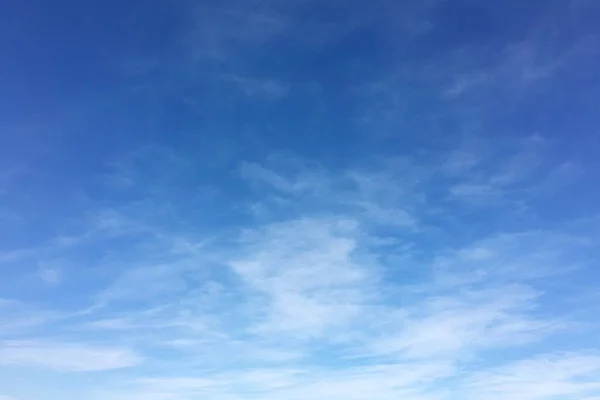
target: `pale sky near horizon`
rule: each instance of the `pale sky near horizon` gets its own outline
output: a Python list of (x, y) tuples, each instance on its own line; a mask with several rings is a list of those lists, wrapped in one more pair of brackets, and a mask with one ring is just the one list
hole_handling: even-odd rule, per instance
[(3, 0), (0, 9), (0, 400), (600, 400), (600, 2), (581, 0), (516, 1), (440, 0), (225, 0), (221, 1)]

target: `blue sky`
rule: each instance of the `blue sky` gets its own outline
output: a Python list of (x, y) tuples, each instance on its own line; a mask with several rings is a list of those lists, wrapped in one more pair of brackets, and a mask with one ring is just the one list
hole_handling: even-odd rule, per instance
[(144, 1), (7, 0), (0, 7), (0, 400), (253, 400), (337, 399), (342, 400), (599, 400), (600, 234), (600, 74), (600, 3), (583, 0), (522, 1), (428, 0), (422, 1), (306, 0)]

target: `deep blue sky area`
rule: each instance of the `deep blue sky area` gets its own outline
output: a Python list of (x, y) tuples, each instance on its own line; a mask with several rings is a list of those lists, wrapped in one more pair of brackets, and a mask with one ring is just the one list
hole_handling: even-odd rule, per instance
[(342, 400), (598, 400), (600, 396), (599, 299), (600, 199), (600, 2), (585, 0), (516, 1), (436, 0), (253, 0), (194, 1), (4, 0), (0, 5), (0, 400), (253, 400), (337, 399)]

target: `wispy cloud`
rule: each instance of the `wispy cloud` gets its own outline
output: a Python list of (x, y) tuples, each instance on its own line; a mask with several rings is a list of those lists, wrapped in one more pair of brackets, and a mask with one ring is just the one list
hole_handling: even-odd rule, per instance
[(260, 332), (281, 332), (293, 335), (321, 336), (330, 333), (330, 329), (343, 327), (359, 313), (366, 296), (365, 289), (369, 284), (369, 265), (360, 265), (352, 254), (357, 251), (356, 236), (356, 226), (353, 221), (339, 220), (317, 220), (305, 219), (270, 225), (256, 232), (251, 231), (244, 234), (243, 240), (249, 256), (233, 261), (232, 268), (248, 286), (267, 298), (257, 300), (264, 316), (257, 315), (259, 324), (256, 328)]
[(290, 88), (287, 83), (273, 79), (265, 79), (253, 78), (230, 74), (225, 76), (225, 79), (230, 82), (246, 96), (252, 98), (261, 98), (267, 100), (279, 100), (288, 95)]
[(598, 393), (600, 386), (595, 377), (600, 371), (600, 358), (593, 352), (579, 354), (550, 354), (504, 366), (488, 371), (473, 374), (466, 382), (467, 398), (488, 399), (502, 399), (508, 397), (519, 399), (544, 399), (556, 397), (573, 397), (585, 399), (594, 398)]
[[(8, 168), (0, 177), (0, 212), (20, 220), (0, 229), (0, 385), (3, 393), (24, 400), (76, 399), (233, 400), (377, 399), (452, 400), (503, 400), (600, 399), (597, 304), (598, 224), (595, 179), (594, 139), (584, 130), (596, 125), (588, 107), (597, 103), (592, 68), (594, 34), (583, 34), (559, 12), (578, 19), (590, 5), (477, 5), (472, 2), (335, 0), (227, 1), (212, 4), (157, 5), (147, 39), (162, 43), (126, 66), (127, 82), (103, 75), (89, 114), (78, 115), (63, 129), (93, 133), (95, 140), (65, 133), (52, 156), (32, 165), (31, 177), (44, 169), (43, 179), (21, 180), (23, 171)], [(570, 88), (586, 81), (585, 97)], [(65, 84), (64, 96), (80, 96)], [(57, 75), (77, 78), (81, 70)], [(102, 62), (93, 73), (102, 76)]]
[(531, 313), (536, 306), (536, 293), (529, 287), (496, 286), (491, 289), (475, 291), (464, 290), (464, 293), (454, 293), (446, 295), (439, 295), (432, 300), (420, 302), (415, 306), (408, 309), (406, 313), (397, 323), (396, 332), (389, 336), (384, 336), (370, 345), (377, 354), (390, 355), (404, 359), (452, 359), (472, 357), (476, 351), (486, 347), (499, 347), (512, 346), (538, 340), (552, 333), (556, 328), (557, 323), (550, 320), (545, 320)]
[[(587, 399), (593, 399), (599, 387), (591, 378), (598, 370), (598, 358), (592, 355), (560, 354), (548, 354), (543, 357), (507, 366), (482, 373), (476, 372), (465, 377), (464, 382), (457, 385), (451, 377), (458, 373), (451, 365), (440, 363), (385, 364), (347, 368), (343, 373), (320, 371), (310, 372), (302, 369), (241, 371), (220, 375), (206, 375), (202, 378), (180, 377), (145, 379), (134, 382), (130, 393), (152, 393), (160, 398), (192, 398), (196, 393), (226, 399), (255, 398), (297, 400), (309, 397), (339, 396), (355, 400), (365, 400), (373, 397), (392, 398), (399, 396), (409, 396), (416, 399), (439, 399), (452, 398), (452, 390), (460, 390), (466, 398), (499, 399), (511, 394), (519, 399), (547, 399), (559, 396), (576, 396)], [(430, 389), (433, 382), (444, 382), (445, 388)]]
[(62, 280), (62, 276), (61, 272), (57, 268), (49, 267), (42, 267), (39, 271), (39, 276), (42, 281), (49, 285), (55, 286), (60, 284)]
[[(134, 222), (145, 214), (136, 213), (131, 223), (145, 228), (127, 233), (144, 239), (136, 245), (153, 250), (125, 268), (100, 295), (101, 308), (86, 317), (88, 332), (102, 332), (111, 336), (135, 331), (136, 339), (129, 344), (153, 352), (163, 348), (176, 353), (178, 366), (173, 376), (142, 377), (130, 383), (132, 392), (153, 393), (160, 398), (186, 398), (199, 392), (226, 399), (254, 393), (272, 399), (297, 399), (317, 396), (342, 396), (360, 400), (376, 393), (385, 398), (405, 395), (425, 399), (444, 399), (446, 392), (432, 382), (458, 379), (460, 386), (480, 379), (474, 369), (481, 352), (521, 348), (532, 343), (542, 347), (547, 338), (569, 331), (569, 315), (545, 314), (546, 282), (588, 266), (591, 241), (586, 236), (548, 231), (494, 233), (456, 247), (443, 247), (428, 255), (411, 246), (387, 240), (374, 228), (389, 225), (368, 212), (369, 208), (410, 209), (415, 226), (396, 224), (410, 234), (409, 243), (433, 234), (427, 227), (432, 214), (425, 209), (440, 197), (428, 197), (428, 179), (438, 182), (437, 177), (452, 176), (445, 184), (450, 192), (455, 178), (466, 179), (484, 162), (476, 156), (464, 163), (451, 153), (438, 157), (452, 162), (434, 174), (419, 161), (385, 164), (380, 170), (331, 171), (301, 162), (273, 164), (268, 168), (256, 163), (242, 163), (239, 172), (252, 188), (286, 198), (280, 211), (290, 216), (280, 220), (272, 210), (262, 223), (240, 229), (234, 237), (207, 242), (191, 233), (158, 234), (155, 227)], [(81, 359), (98, 358), (98, 370), (141, 363), (133, 354), (66, 346), (63, 350), (52, 347), (40, 351), (81, 354)], [(489, 176), (503, 176), (498, 185), (520, 181), (520, 169), (492, 170)], [(379, 246), (399, 249), (401, 264), (381, 258)], [(398, 165), (412, 167), (400, 181), (386, 169)], [(28, 358), (33, 345), (10, 357), (25, 362), (46, 362)], [(211, 366), (226, 368), (221, 372), (185, 374), (183, 368), (201, 371)], [(84, 369), (82, 364), (68, 361), (53, 367), (71, 370)], [(322, 362), (322, 348), (336, 360), (332, 366)], [(466, 393), (475, 393), (474, 383), (461, 389)], [(577, 376), (566, 376), (569, 385), (577, 385)], [(202, 354), (204, 361), (193, 360), (188, 354)], [(268, 209), (274, 200), (267, 196), (262, 201)], [(138, 251), (134, 247), (121, 254), (126, 257)], [(414, 196), (415, 187), (422, 188), (421, 196)], [(386, 278), (393, 272), (399, 279)], [(121, 229), (113, 224), (105, 229)], [(348, 362), (353, 367), (338, 368)], [(128, 219), (113, 213), (118, 220)], [(245, 364), (246, 370), (235, 371)]]
[(89, 371), (98, 371), (116, 369), (134, 366), (141, 362), (141, 358), (131, 351), (117, 348), (58, 343), (27, 341), (5, 341), (0, 344), (0, 366), (12, 366), (10, 365), (48, 368), (53, 370), (78, 372)]
[[(145, 203), (101, 211), (85, 227), (86, 239), (68, 247), (69, 252), (96, 240), (126, 239), (130, 245), (116, 248), (98, 264), (106, 271), (101, 285), (91, 300), (95, 306), (84, 313), (63, 317), (60, 330), (75, 340), (58, 342), (5, 339), (1, 354), (4, 365), (37, 366), (63, 371), (99, 371), (131, 367), (134, 377), (120, 385), (110, 384), (104, 394), (110, 398), (135, 398), (135, 392), (161, 399), (192, 398), (199, 393), (221, 399), (264, 398), (277, 400), (313, 397), (342, 397), (352, 399), (411, 397), (421, 399), (443, 399), (456, 392), (477, 398), (489, 387), (487, 397), (498, 391), (495, 374), (510, 374), (514, 367), (535, 399), (549, 399), (560, 393), (593, 394), (594, 384), (581, 383), (579, 374), (561, 375), (562, 384), (534, 394), (521, 367), (543, 356), (554, 337), (570, 334), (574, 316), (558, 307), (546, 308), (555, 283), (591, 266), (594, 239), (584, 230), (489, 231), (473, 236), (462, 236), (451, 245), (441, 242), (434, 224), (445, 223), (455, 206), (447, 198), (456, 182), (485, 174), (487, 181), (499, 187), (539, 176), (509, 164), (488, 168), (481, 156), (465, 157), (453, 150), (432, 157), (394, 160), (378, 163), (378, 167), (335, 170), (301, 161), (273, 157), (264, 164), (242, 162), (236, 173), (249, 190), (262, 194), (263, 215), (249, 214), (253, 221), (208, 237), (182, 225), (163, 228)], [(482, 368), (481, 357), (496, 351), (524, 352), (529, 345), (541, 352), (507, 361), (492, 359)], [(411, 224), (388, 221), (372, 210), (388, 210), (408, 213)], [(170, 373), (143, 373), (137, 366), (170, 366)], [(579, 366), (596, 358), (584, 352), (583, 358), (563, 357)], [(103, 337), (102, 345), (83, 344), (88, 337)], [(422, 242), (438, 243), (429, 251), (423, 251)], [(392, 173), (400, 165), (403, 169), (401, 177)], [(44, 329), (55, 333), (57, 328), (47, 324)], [(522, 152), (506, 159), (520, 159)]]

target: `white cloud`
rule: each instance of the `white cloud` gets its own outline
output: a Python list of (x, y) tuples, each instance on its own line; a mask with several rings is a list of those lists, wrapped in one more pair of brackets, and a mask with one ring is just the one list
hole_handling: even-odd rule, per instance
[(159, 393), (166, 398), (192, 398), (200, 393), (204, 396), (226, 400), (237, 399), (298, 400), (308, 398), (336, 397), (360, 400), (374, 398), (394, 398), (393, 396), (410, 395), (418, 399), (433, 399), (438, 397), (426, 393), (423, 389), (428, 383), (450, 376), (454, 369), (446, 363), (438, 364), (388, 364), (354, 367), (339, 371), (323, 369), (309, 370), (301, 368), (291, 369), (285, 368), (271, 369), (235, 370), (224, 373), (209, 373), (200, 378), (188, 376), (139, 379), (130, 383), (131, 387), (130, 392)]
[[(74, 122), (61, 121), (59, 132), (122, 127), (85, 164), (84, 170), (62, 176), (59, 172), (78, 160), (55, 163), (82, 141), (64, 139), (50, 158), (33, 164), (53, 166), (15, 192), (22, 170), (0, 171), (0, 194), (15, 211), (34, 210), (0, 234), (10, 235), (0, 252), (0, 388), (25, 400), (79, 399), (116, 400), (338, 400), (600, 400), (600, 361), (596, 341), (598, 329), (598, 220), (575, 227), (564, 219), (592, 209), (589, 195), (572, 202), (583, 209), (556, 206), (569, 192), (551, 196), (586, 167), (566, 157), (577, 152), (577, 141), (553, 150), (551, 140), (536, 135), (518, 139), (539, 127), (559, 130), (570, 124), (552, 94), (565, 91), (568, 99), (589, 78), (568, 69), (597, 51), (585, 50), (573, 39), (583, 27), (572, 25), (582, 9), (564, 5), (542, 6), (550, 13), (532, 12), (539, 21), (521, 34), (527, 15), (491, 24), (477, 15), (459, 32), (434, 24), (454, 21), (452, 1), (422, 0), (368, 2), (363, 0), (227, 0), (127, 10), (136, 35), (122, 47), (150, 53), (132, 62), (135, 81), (112, 79), (118, 87), (104, 89)], [(150, 145), (134, 151), (96, 177), (99, 163), (136, 142), (150, 138), (175, 146)], [(273, 142), (315, 156), (314, 162), (286, 154), (261, 158)], [(591, 91), (572, 102), (577, 127), (585, 125), (585, 110), (575, 109)], [(144, 33), (148, 17), (161, 36), (158, 46)], [(495, 37), (478, 36), (472, 46), (459, 44), (480, 27)], [(508, 27), (512, 42), (507, 45), (494, 30)], [(39, 194), (59, 182), (47, 205)], [(569, 23), (554, 17), (569, 7)], [(212, 146), (218, 134), (232, 144)], [(559, 76), (567, 79), (545, 87), (550, 77)], [(495, 20), (506, 10), (486, 9)], [(357, 120), (370, 123), (362, 135)]]
[(242, 162), (240, 165), (240, 172), (242, 177), (256, 183), (265, 183), (280, 191), (287, 193), (296, 193), (313, 189), (316, 182), (293, 181), (272, 170), (270, 170), (256, 163)]
[(41, 280), (47, 284), (53, 286), (59, 285), (62, 281), (62, 274), (60, 270), (56, 268), (44, 267), (39, 270), (38, 274)]
[(496, 400), (509, 398), (519, 400), (538, 400), (560, 398), (570, 398), (587, 399), (600, 394), (600, 383), (597, 378), (600, 374), (600, 357), (592, 353), (588, 354), (549, 354), (511, 364), (485, 371), (475, 373), (467, 379), (463, 388), (468, 399)]
[(323, 335), (331, 328), (345, 324), (360, 311), (361, 304), (368, 295), (369, 279), (377, 271), (369, 271), (370, 265), (362, 265), (355, 259), (357, 227), (354, 221), (330, 219), (302, 219), (283, 223), (272, 224), (256, 231), (247, 232), (243, 239), (248, 256), (234, 261), (232, 267), (248, 286), (266, 297), (264, 321), (258, 327), (259, 331), (281, 331), (296, 335)]
[(101, 294), (99, 299), (100, 303), (104, 303), (112, 301), (138, 299), (136, 300), (152, 299), (167, 294), (176, 294), (185, 291), (185, 284), (180, 277), (181, 267), (168, 263), (156, 265), (149, 265), (142, 267), (129, 269), (124, 272)]
[(87, 371), (98, 371), (125, 368), (140, 364), (142, 359), (130, 350), (106, 347), (89, 346), (85, 345), (29, 341), (5, 341), (0, 343), (0, 366), (23, 366), (40, 367), (62, 371), (80, 372)]
[(390, 336), (384, 335), (369, 343), (375, 353), (402, 359), (445, 359), (454, 360), (471, 358), (481, 348), (490, 347), (501, 348), (538, 340), (551, 333), (556, 329), (553, 321), (545, 321), (530, 314), (531, 309), (535, 307), (537, 294), (528, 287), (500, 286), (489, 290), (469, 291), (468, 289), (447, 295), (439, 294), (430, 300), (421, 301), (409, 308), (399, 321), (395, 321), (396, 332)]
[(590, 48), (594, 46), (590, 38), (586, 36), (568, 40), (551, 40), (565, 27), (552, 16), (555, 12), (564, 12), (555, 10), (541, 17), (537, 24), (532, 25), (532, 29), (526, 37), (495, 49), (491, 58), (494, 62), (483, 66), (472, 63), (481, 59), (480, 49), (466, 47), (458, 50), (444, 60), (444, 55), (436, 60), (439, 64), (429, 66), (444, 83), (442, 93), (448, 99), (458, 99), (470, 96), (479, 96), (482, 91), (496, 90), (501, 85), (520, 98), (532, 85), (543, 83), (562, 71), (570, 68), (576, 63), (586, 59)]
[[(363, 167), (334, 171), (296, 159), (271, 158), (265, 165), (243, 162), (239, 170), (245, 183), (255, 190), (265, 212), (252, 221), (211, 231), (209, 238), (192, 224), (178, 225), (154, 218), (152, 202), (137, 203), (96, 213), (85, 240), (74, 243), (65, 253), (91, 242), (123, 241), (91, 268), (102, 280), (89, 295), (96, 307), (47, 325), (49, 335), (58, 330), (74, 336), (74, 343), (9, 341), (0, 350), (0, 362), (6, 367), (42, 367), (68, 372), (96, 371), (132, 367), (123, 380), (108, 382), (105, 391), (90, 393), (88, 398), (194, 400), (200, 396), (224, 400), (259, 398), (269, 400), (302, 400), (308, 398), (447, 400), (458, 394), (478, 398), (484, 378), (493, 390), (494, 381), (481, 372), (498, 373), (552, 350), (556, 336), (569, 334), (575, 323), (558, 296), (552, 298), (554, 308), (546, 306), (557, 282), (589, 266), (594, 240), (573, 230), (512, 230), (484, 229), (474, 232), (447, 227), (457, 209), (449, 194), (456, 185), (480, 180), (501, 190), (538, 175), (520, 175), (521, 165), (532, 165), (526, 151), (503, 148), (504, 164), (493, 163), (469, 146), (431, 156), (393, 159)], [(563, 376), (564, 389), (591, 396), (593, 384), (581, 383), (578, 375)], [(101, 338), (104, 345), (83, 345), (91, 338)], [(487, 355), (506, 351), (511, 356), (504, 359)], [(550, 391), (535, 395), (534, 399), (551, 399)], [(553, 393), (568, 393), (556, 386)], [(458, 213), (460, 223), (470, 222)], [(42, 330), (31, 329), (39, 338)]]
[(312, 0), (290, 0), (283, 2), (274, 1), (264, 2), (245, 2), (229, 1), (207, 5), (195, 5), (190, 12), (189, 24), (184, 31), (180, 47), (184, 49), (185, 65), (200, 63), (218, 62), (222, 70), (225, 65), (227, 70), (240, 70), (240, 60), (244, 60), (243, 56), (260, 54), (271, 45), (285, 37), (286, 42), (303, 50), (317, 50), (335, 44), (357, 30), (369, 26), (384, 34), (399, 36), (413, 35), (417, 36), (431, 29), (430, 13), (434, 10), (439, 0), (398, 3), (387, 3), (385, 7), (371, 7), (360, 1), (331, 1), (325, 8), (339, 17), (334, 20), (318, 13), (311, 12), (309, 18), (304, 14), (311, 9), (322, 9), (323, 4)]
[[(338, 370), (319, 368), (310, 369), (234, 370), (223, 373), (205, 373), (202, 377), (186, 376), (159, 377), (138, 379), (129, 383), (131, 393), (153, 393), (164, 399), (177, 398), (192, 399), (200, 393), (204, 396), (225, 400), (236, 399), (299, 400), (309, 398), (341, 398), (353, 400), (366, 400), (374, 398), (389, 399), (405, 397), (422, 400), (448, 400), (459, 396), (469, 399), (501, 399), (509, 397), (521, 400), (549, 400), (558, 397), (593, 399), (597, 396), (600, 385), (596, 378), (600, 365), (599, 357), (588, 354), (547, 354), (535, 358), (481, 371), (477, 369), (465, 370), (451, 363), (442, 361), (412, 362), (393, 364), (374, 364), (367, 366), (346, 367)], [(118, 396), (114, 398), (130, 398)]]
[(311, 165), (290, 157), (284, 159), (280, 157), (271, 159), (271, 168), (254, 163), (243, 162), (240, 168), (241, 176), (259, 187), (263, 186), (277, 191), (287, 200), (282, 202), (280, 197), (270, 197), (263, 201), (268, 206), (271, 202), (277, 206), (294, 205), (296, 199), (301, 198), (307, 207), (326, 207), (352, 210), (352, 218), (371, 222), (378, 225), (386, 225), (414, 229), (419, 224), (413, 208), (423, 200), (413, 190), (422, 178), (421, 174), (426, 174), (411, 159), (400, 159), (390, 160), (390, 169), (397, 168), (404, 170), (404, 174), (399, 178), (386, 169), (356, 170), (343, 171), (332, 173), (317, 165)]
[(273, 101), (282, 99), (287, 96), (290, 90), (290, 85), (279, 80), (271, 79), (265, 79), (253, 78), (239, 75), (229, 74), (224, 77), (227, 81), (232, 83), (238, 89), (247, 97), (252, 98), (260, 98)]
[(447, 253), (438, 255), (434, 262), (434, 268), (437, 282), (452, 287), (458, 285), (466, 285), (476, 283), (525, 282), (548, 277), (554, 277), (568, 274), (579, 268), (583, 268), (589, 259), (587, 254), (594, 242), (585, 235), (573, 234), (540, 230), (536, 231), (511, 233), (501, 233), (475, 241), (464, 247)]
[(0, 299), (0, 338), (13, 334), (27, 332), (27, 331), (44, 325), (57, 318), (61, 313), (56, 311), (48, 310), (41, 310), (19, 301), (8, 299)]
[(268, 4), (257, 5), (235, 2), (227, 4), (196, 5), (191, 12), (189, 29), (185, 32), (184, 43), (188, 60), (197, 62), (216, 61), (226, 62), (237, 59), (239, 51), (254, 50), (258, 46), (267, 44), (270, 40), (284, 32), (289, 26), (289, 18), (276, 8)]

